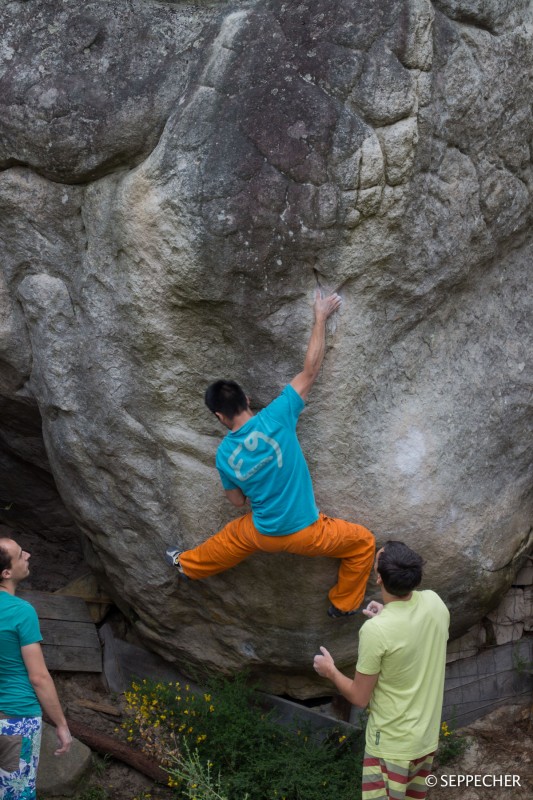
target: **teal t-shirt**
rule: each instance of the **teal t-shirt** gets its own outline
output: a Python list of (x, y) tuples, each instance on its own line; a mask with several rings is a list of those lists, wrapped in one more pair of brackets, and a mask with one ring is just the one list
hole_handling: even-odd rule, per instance
[(359, 654), (356, 668), (358, 672), (371, 675), (380, 673), (371, 697), (366, 733), (366, 751), (373, 756), (387, 759), (412, 760), (433, 752), (438, 745), (444, 686), (446, 649), (450, 616), (447, 607), (434, 591), (414, 591), (409, 601), (395, 601), (386, 604), (381, 614), (366, 621), (359, 631)]
[(280, 536), (294, 533), (316, 522), (319, 513), (315, 500), (309, 471), (296, 434), (296, 426), (299, 415), (305, 406), (304, 400), (289, 384), (278, 397), (235, 432), (229, 432), (218, 447), (216, 462), (224, 489), (228, 490), (239, 488), (250, 500), (254, 524), (260, 533), (272, 536)]
[(38, 618), (34, 608), (27, 601), (0, 590), (0, 711), (10, 717), (41, 716), (41, 707), (30, 681), (21, 653), (21, 647), (42, 641)]

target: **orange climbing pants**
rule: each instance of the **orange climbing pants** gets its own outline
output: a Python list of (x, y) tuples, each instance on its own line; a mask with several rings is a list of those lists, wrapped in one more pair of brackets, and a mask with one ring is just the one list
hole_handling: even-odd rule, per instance
[(195, 548), (180, 553), (179, 561), (186, 576), (192, 579), (202, 579), (229, 569), (258, 551), (273, 553), (287, 552), (312, 557), (322, 556), (342, 559), (339, 569), (337, 583), (328, 594), (331, 604), (343, 611), (351, 611), (361, 604), (374, 559), (375, 542), (373, 534), (363, 526), (321, 514), (315, 523), (292, 534), (283, 536), (270, 536), (259, 533), (253, 524), (252, 514), (248, 513), (230, 522), (220, 531)]

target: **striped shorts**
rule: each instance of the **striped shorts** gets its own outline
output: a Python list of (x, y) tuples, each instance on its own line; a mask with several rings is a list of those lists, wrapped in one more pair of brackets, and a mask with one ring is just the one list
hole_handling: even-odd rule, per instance
[(434, 753), (429, 754), (411, 761), (401, 760), (392, 761), (373, 756), (365, 752), (363, 762), (362, 785), (362, 800), (425, 800), (428, 788), (425, 781), (426, 777), (431, 774), (431, 770)]
[(3, 714), (0, 718), (0, 800), (36, 800), (36, 779), (39, 756), (41, 737), (42, 722), (40, 717), (24, 717), (6, 718)]

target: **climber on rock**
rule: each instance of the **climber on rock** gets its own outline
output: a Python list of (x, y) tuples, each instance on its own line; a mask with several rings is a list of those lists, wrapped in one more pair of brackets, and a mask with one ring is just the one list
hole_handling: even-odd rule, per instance
[(315, 500), (310, 474), (296, 434), (297, 421), (319, 372), (325, 353), (326, 320), (341, 306), (341, 299), (336, 292), (325, 297), (317, 290), (314, 307), (314, 321), (303, 368), (275, 400), (255, 415), (250, 408), (249, 400), (239, 385), (233, 381), (219, 380), (207, 387), (205, 398), (206, 405), (229, 431), (217, 450), (216, 463), (227, 498), (235, 507), (242, 507), (250, 500), (251, 511), (230, 522), (220, 531), (195, 548), (181, 551), (176, 546), (166, 550), (166, 560), (178, 569), (182, 576), (193, 580), (202, 579), (229, 569), (256, 552), (288, 552), (311, 557), (321, 556), (341, 559), (337, 583), (329, 592), (329, 617), (336, 618), (354, 615), (362, 600), (374, 557), (374, 537), (366, 527), (319, 513)]

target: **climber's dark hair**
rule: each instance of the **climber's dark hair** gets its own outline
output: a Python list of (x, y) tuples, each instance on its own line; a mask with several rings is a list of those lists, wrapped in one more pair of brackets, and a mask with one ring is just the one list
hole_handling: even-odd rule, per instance
[(218, 380), (209, 385), (205, 393), (205, 402), (208, 408), (214, 413), (221, 413), (229, 419), (233, 419), (236, 415), (248, 408), (248, 400), (242, 388), (234, 381)]
[(382, 580), (384, 588), (389, 594), (399, 597), (403, 597), (407, 595), (421, 583), (422, 577), (423, 558), (402, 542), (396, 541), (388, 541), (379, 556), (376, 569)]

